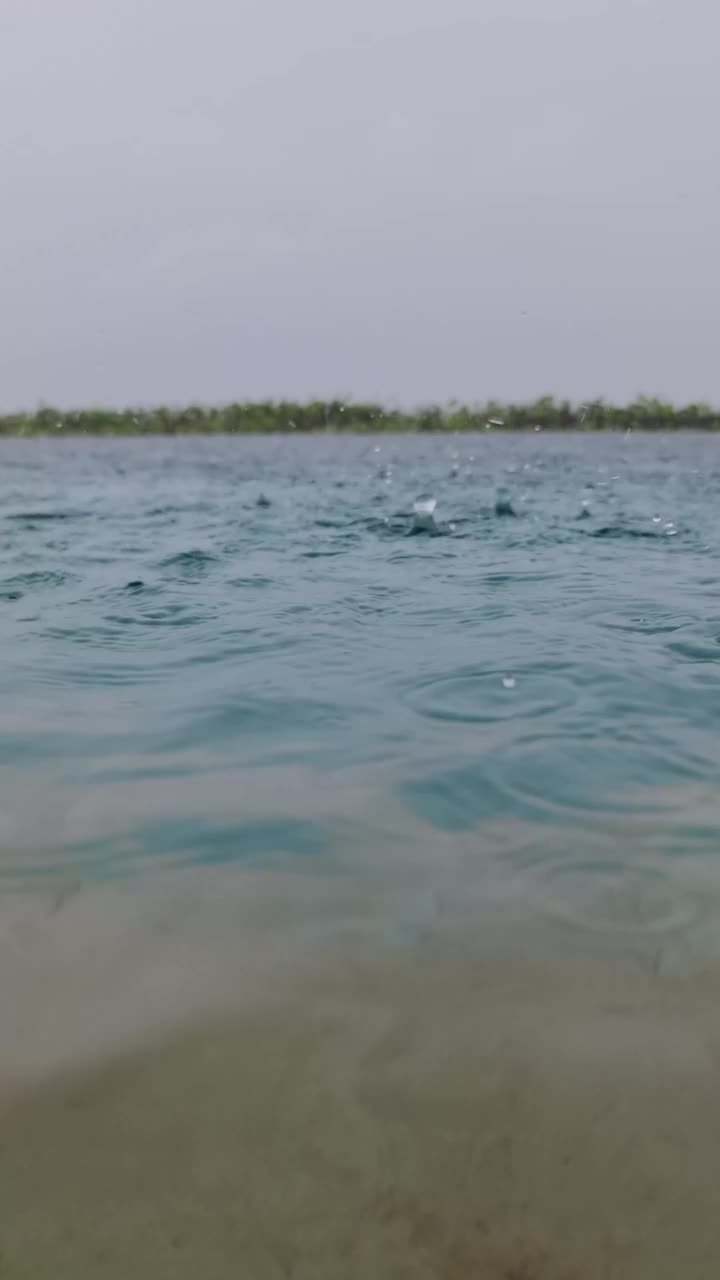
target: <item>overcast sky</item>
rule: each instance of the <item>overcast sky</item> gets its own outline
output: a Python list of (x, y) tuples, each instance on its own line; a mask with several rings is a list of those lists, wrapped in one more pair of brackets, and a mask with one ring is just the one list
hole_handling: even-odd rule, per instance
[(185, 402), (273, 396), (372, 396), (399, 403), (561, 395), (626, 399), (643, 390), (682, 400), (720, 398), (720, 4), (713, 0), (367, 0), (0, 0), (0, 408), (57, 404)]

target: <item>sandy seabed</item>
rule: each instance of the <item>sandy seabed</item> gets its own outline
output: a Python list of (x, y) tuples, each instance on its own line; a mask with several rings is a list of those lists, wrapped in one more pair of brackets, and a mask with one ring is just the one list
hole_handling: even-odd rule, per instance
[[(720, 968), (713, 959), (682, 966), (663, 962), (658, 945), (609, 947), (549, 924), (473, 929), (426, 923), (400, 937), (382, 924), (398, 914), (391, 888), (381, 896), (309, 876), (236, 872), (182, 877), (170, 895), (165, 884), (91, 890), (69, 885), (48, 896), (16, 895), (0, 921), (0, 1277), (48, 1280), (241, 1277), (245, 1280), (467, 1280), (715, 1280), (720, 1273)], [(348, 927), (324, 932), (318, 922), (332, 918)]]

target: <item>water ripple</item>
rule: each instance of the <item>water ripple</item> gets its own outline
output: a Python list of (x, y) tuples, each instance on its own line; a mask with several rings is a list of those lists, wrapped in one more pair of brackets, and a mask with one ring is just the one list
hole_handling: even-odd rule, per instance
[(405, 699), (418, 713), (431, 719), (465, 723), (490, 723), (518, 718), (532, 718), (556, 714), (572, 705), (577, 700), (572, 672), (564, 667), (523, 667), (511, 670), (497, 667), (489, 670), (477, 669), (435, 676), (411, 684), (405, 691)]
[[(486, 432), (480, 437), (117, 440), (64, 442), (2, 440), (0, 570), (0, 757), (7, 775), (0, 806), (37, 869), (69, 862), (110, 869), (157, 861), (305, 854), (327, 859), (343, 838), (318, 819), (329, 797), (358, 793), (364, 825), (354, 856), (361, 873), (372, 860), (390, 872), (396, 853), (378, 847), (375, 813), (387, 810), (408, 862), (436, 858), (449, 868), (461, 848), (523, 886), (538, 908), (589, 929), (651, 932), (683, 927), (695, 910), (667, 871), (684, 859), (717, 859), (720, 697), (716, 511), (720, 484), (714, 441), (643, 439), (502, 436)], [(98, 809), (86, 848), (61, 836), (63, 805)], [(176, 789), (144, 821), (121, 788), (125, 778), (157, 797), (163, 777)], [(278, 829), (288, 768), (308, 770), (299, 811)], [(528, 866), (501, 852), (514, 823), (532, 831)], [(218, 771), (233, 779), (234, 809), (218, 814), (211, 787)], [(278, 779), (256, 810), (252, 772), (260, 766)], [(197, 804), (186, 818), (176, 810), (192, 783)], [(0, 868), (23, 861), (7, 837)], [(116, 803), (125, 825), (120, 836), (106, 813)], [(698, 809), (698, 787), (711, 797)]]

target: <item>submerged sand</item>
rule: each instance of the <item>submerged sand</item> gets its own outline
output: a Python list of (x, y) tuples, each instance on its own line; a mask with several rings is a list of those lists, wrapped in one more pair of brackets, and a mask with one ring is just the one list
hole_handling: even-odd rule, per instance
[[(35, 1280), (92, 1277), (242, 1277), (248, 1280), (378, 1280), (485, 1277), (489, 1280), (714, 1280), (720, 1272), (720, 970), (712, 959), (685, 967), (664, 965), (656, 944), (603, 947), (574, 931), (527, 925), (522, 931), (420, 927), (400, 940), (386, 930), (379, 901), (320, 879), (239, 875), (188, 881), (171, 908), (165, 891), (68, 893), (60, 906), (18, 900), (2, 943), (3, 1042), (0, 1069), (0, 1276)], [(344, 913), (348, 928), (326, 936), (310, 922)]]

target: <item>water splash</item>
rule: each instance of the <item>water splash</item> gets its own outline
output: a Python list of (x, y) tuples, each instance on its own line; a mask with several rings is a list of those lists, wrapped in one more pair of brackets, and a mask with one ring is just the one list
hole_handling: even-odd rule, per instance
[(437, 530), (435, 518), (435, 513), (437, 506), (437, 500), (429, 494), (422, 494), (415, 501), (413, 505), (413, 532), (433, 532)]
[(499, 517), (516, 517), (517, 513), (514, 508), (509, 493), (506, 489), (502, 488), (498, 490), (494, 508), (495, 515)]

